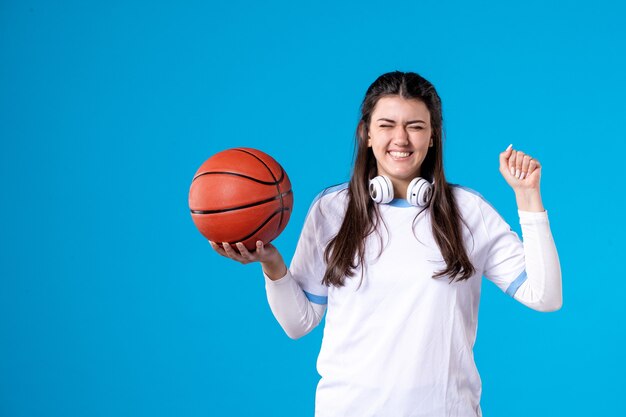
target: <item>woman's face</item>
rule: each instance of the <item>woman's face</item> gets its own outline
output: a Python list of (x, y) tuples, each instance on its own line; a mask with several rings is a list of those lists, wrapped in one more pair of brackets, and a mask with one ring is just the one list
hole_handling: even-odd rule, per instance
[(378, 175), (385, 175), (389, 177), (396, 188), (396, 192), (404, 190), (413, 178), (420, 176), (420, 168), (432, 143), (432, 133), (429, 110), (423, 102), (415, 99), (406, 99), (399, 96), (389, 96), (379, 99), (373, 111), (369, 128), (368, 147), (372, 148), (377, 164)]

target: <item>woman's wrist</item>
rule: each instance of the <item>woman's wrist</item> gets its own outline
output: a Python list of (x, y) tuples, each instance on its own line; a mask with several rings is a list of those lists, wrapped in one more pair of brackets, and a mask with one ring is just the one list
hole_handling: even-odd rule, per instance
[(287, 273), (287, 268), (282, 258), (272, 260), (265, 262), (261, 262), (262, 268), (264, 273), (273, 281), (279, 280), (284, 277)]
[(520, 190), (515, 190), (516, 202), (517, 202), (518, 210), (522, 211), (537, 212), (546, 211), (542, 203), (541, 195), (539, 189), (522, 189)]

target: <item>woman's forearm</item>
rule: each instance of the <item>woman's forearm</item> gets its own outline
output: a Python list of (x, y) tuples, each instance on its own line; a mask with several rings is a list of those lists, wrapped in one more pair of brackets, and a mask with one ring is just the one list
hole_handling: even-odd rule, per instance
[(266, 291), (269, 304), (272, 311), (275, 317), (288, 336), (293, 339), (297, 339), (307, 334), (320, 323), (326, 309), (326, 305), (315, 304), (308, 300), (300, 286), (287, 270), (282, 278), (274, 280), (269, 277), (265, 271), (263, 271), (266, 278)]
[(279, 257), (270, 261), (261, 263), (263, 272), (267, 275), (270, 280), (275, 281), (282, 278), (286, 275), (287, 271), (287, 267), (283, 259), (279, 255)]
[(556, 246), (551, 233), (547, 212), (532, 212), (519, 210), (522, 232), (526, 266), (527, 279), (516, 291), (514, 298), (529, 307), (538, 311), (546, 312), (555, 311), (562, 307), (562, 281), (560, 264)]
[(539, 189), (523, 189), (521, 190), (515, 190), (516, 202), (517, 202), (518, 210), (522, 211), (531, 212), (540, 212), (545, 211), (544, 207), (542, 203), (541, 195)]

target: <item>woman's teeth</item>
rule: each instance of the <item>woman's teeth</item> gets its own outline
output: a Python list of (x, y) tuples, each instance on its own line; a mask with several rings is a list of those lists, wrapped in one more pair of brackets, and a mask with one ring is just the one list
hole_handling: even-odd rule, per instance
[(388, 153), (394, 158), (405, 158), (411, 155), (411, 152), (397, 152), (393, 151)]

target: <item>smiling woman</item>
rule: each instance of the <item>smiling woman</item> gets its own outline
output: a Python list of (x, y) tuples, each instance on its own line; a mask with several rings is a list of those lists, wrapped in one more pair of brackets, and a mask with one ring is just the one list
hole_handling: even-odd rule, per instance
[(413, 178), (420, 176), (421, 165), (433, 144), (429, 110), (423, 102), (415, 99), (408, 99), (398, 96), (390, 96), (379, 99), (373, 113), (368, 135), (368, 147), (372, 148), (377, 164), (378, 175), (386, 175), (392, 182), (395, 195), (405, 195), (409, 184)]
[(432, 84), (416, 73), (393, 72), (381, 75), (368, 89), (361, 107), (361, 118), (355, 131), (356, 155), (351, 181), (325, 189), (312, 201), (289, 269), (275, 246), (258, 242), (254, 252), (237, 243), (238, 252), (229, 246), (214, 247), (219, 253), (243, 263), (261, 261), (271, 311), (290, 338), (298, 339), (317, 326), (328, 308), (321, 350), (317, 363), (321, 378), (316, 391), (315, 416), (413, 416), (480, 417), (481, 382), (472, 351), (475, 341), (482, 275), (520, 303), (539, 311), (557, 311), (562, 305), (561, 272), (557, 253), (539, 191), (540, 163), (510, 148), (500, 154), (500, 172), (516, 193), (524, 243), (480, 193), (446, 181), (443, 164), (441, 100)]
[(435, 273), (434, 278), (448, 275), (451, 279), (468, 280), (476, 271), (462, 238), (460, 214), (456, 195), (445, 177), (442, 150), (443, 121), (441, 100), (434, 87), (429, 81), (415, 73), (404, 73), (397, 71), (381, 75), (368, 89), (361, 107), (361, 117), (356, 130), (356, 157), (353, 174), (348, 189), (348, 201), (345, 218), (337, 234), (330, 239), (324, 253), (328, 266), (324, 274), (323, 284), (343, 286), (346, 276), (352, 276), (364, 260), (367, 237), (377, 230), (382, 217), (378, 206), (372, 200), (370, 184), (378, 182), (382, 179), (392, 187), (388, 192), (390, 202), (394, 197), (405, 197), (407, 202), (417, 202), (410, 196), (419, 191), (408, 186), (423, 187), (425, 181), (432, 185), (432, 195), (415, 217), (425, 211), (432, 219), (432, 234), (441, 255), (446, 261), (443, 269)]

